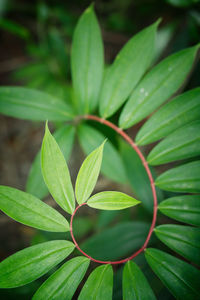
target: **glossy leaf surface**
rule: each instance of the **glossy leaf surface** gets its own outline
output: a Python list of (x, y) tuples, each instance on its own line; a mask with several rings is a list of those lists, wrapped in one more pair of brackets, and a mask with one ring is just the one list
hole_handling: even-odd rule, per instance
[(145, 254), (148, 263), (155, 273), (160, 279), (168, 289), (169, 289), (176, 299), (183, 299), (185, 300), (198, 299), (200, 291), (199, 282), (200, 271), (191, 265), (168, 254), (162, 251), (155, 249), (146, 249)]
[(43, 92), (32, 89), (20, 87), (0, 87), (0, 112), (6, 115), (17, 118), (29, 120), (40, 121), (47, 121), (45, 120), (54, 121), (64, 121), (73, 119), (74, 115), (71, 108), (67, 103), (48, 94)]
[(164, 190), (178, 192), (200, 192), (200, 161), (195, 161), (177, 167), (169, 170), (162, 174), (156, 179), (155, 184), (159, 187)]
[(49, 130), (47, 124), (46, 126), (45, 135), (43, 140), (41, 152), (41, 167), (44, 180), (51, 194), (57, 203), (66, 211), (71, 214), (73, 211), (75, 206), (75, 202), (73, 189), (69, 172), (65, 159), (57, 143), (54, 138), (51, 134)]
[(123, 300), (156, 300), (156, 298), (148, 282), (143, 273), (137, 265), (132, 261), (128, 261), (125, 266), (123, 272)]
[(101, 34), (98, 22), (96, 16), (94, 12), (93, 5), (90, 5), (85, 11), (80, 18), (76, 27), (73, 37), (71, 58), (72, 74), (73, 83), (78, 110), (82, 113), (87, 113), (90, 111), (94, 110), (97, 104), (100, 88), (102, 79), (104, 63), (104, 59), (103, 46)]
[(164, 214), (173, 219), (186, 223), (194, 225), (200, 226), (200, 196), (198, 195), (187, 195), (185, 196), (179, 196), (170, 198), (162, 202), (159, 206), (159, 210)]
[(0, 288), (11, 288), (21, 286), (26, 284), (40, 277), (46, 273), (55, 266), (63, 260), (72, 252), (75, 247), (73, 243), (67, 241), (57, 240), (43, 243), (33, 246), (24, 249), (10, 256), (0, 263)]
[(200, 228), (196, 228), (188, 226), (176, 225), (168, 224), (166, 225), (161, 225), (155, 228), (154, 230), (158, 238), (170, 248), (184, 257), (190, 261), (191, 261), (199, 265), (200, 263)]
[(196, 46), (191, 48), (185, 49), (168, 57), (161, 62), (152, 69), (142, 80), (137, 87), (133, 92), (130, 98), (124, 108), (120, 117), (119, 124), (120, 128), (128, 128), (137, 123), (151, 113), (156, 109), (165, 101), (174, 94), (183, 83), (187, 75), (191, 69), (199, 46)]
[(107, 265), (103, 265), (96, 268), (90, 275), (81, 291), (80, 296), (79, 294), (78, 300), (86, 300), (84, 299), (93, 300), (100, 300), (104, 299), (108, 300), (112, 300), (113, 279), (113, 273), (112, 266), (108, 264)]
[(132, 90), (136, 85), (150, 65), (154, 57), (155, 39), (156, 35), (156, 31), (159, 21), (146, 28), (129, 40), (116, 57), (114, 62), (109, 69), (105, 76), (103, 81), (103, 85), (100, 96), (100, 114), (104, 119), (114, 114), (118, 109), (124, 102), (130, 94)]
[(29, 194), (19, 190), (10, 187), (4, 186), (0, 186), (0, 209), (9, 216), (15, 220), (23, 224), (36, 228), (43, 230), (49, 231), (60, 232), (64, 232), (69, 230), (69, 225), (66, 219), (59, 213), (54, 209), (37, 198)]
[(141, 202), (125, 194), (120, 192), (110, 191), (104, 191), (106, 192), (101, 192), (92, 196), (88, 201), (87, 203), (88, 205), (89, 206), (93, 208), (105, 210), (119, 210), (134, 206), (140, 203)]
[(151, 143), (164, 137), (171, 133), (175, 130), (179, 128), (192, 121), (200, 118), (200, 88), (195, 88), (180, 95), (173, 99), (169, 102), (163, 106), (150, 117), (145, 123), (139, 131), (136, 137), (136, 143), (139, 145), (143, 145)]
[(67, 262), (62, 266), (52, 275), (45, 281), (35, 294), (32, 299), (35, 300), (44, 300), (42, 299), (51, 300), (51, 299), (58, 300), (63, 299), (67, 300), (71, 300), (79, 284), (83, 278), (88, 268), (90, 261), (85, 257), (77, 257), (72, 259)]

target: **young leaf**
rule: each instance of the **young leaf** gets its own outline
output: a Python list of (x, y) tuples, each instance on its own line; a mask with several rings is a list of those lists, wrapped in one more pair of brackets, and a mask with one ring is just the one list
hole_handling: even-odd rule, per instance
[(75, 187), (75, 191), (76, 197), (78, 203), (81, 204), (87, 201), (87, 200), (91, 194), (96, 184), (99, 174), (101, 166), (102, 158), (103, 154), (103, 150), (105, 142), (105, 140), (101, 145), (100, 147), (99, 147), (87, 156), (82, 165), (77, 176)]
[[(127, 180), (126, 173), (121, 157), (116, 149), (108, 139), (104, 147), (104, 154), (102, 160), (101, 172), (106, 176), (112, 180), (121, 183), (126, 183)], [(78, 128), (78, 135), (80, 143), (84, 151), (87, 155), (96, 148), (105, 140), (105, 136), (93, 127), (83, 124), (81, 124)]]
[(119, 210), (134, 206), (140, 203), (141, 202), (125, 194), (120, 192), (110, 191), (104, 191), (106, 192), (101, 192), (91, 197), (87, 202), (88, 206), (92, 207), (93, 208), (105, 210)]
[(96, 16), (94, 12), (93, 5), (90, 5), (85, 11), (79, 20), (74, 33), (72, 45), (71, 62), (73, 84), (78, 110), (82, 113), (87, 113), (95, 109), (97, 104), (103, 73), (104, 63), (103, 43), (99, 26)]
[(160, 203), (159, 208), (160, 211), (164, 214), (171, 218), (188, 224), (200, 226), (200, 196), (198, 195), (188, 195), (184, 196), (179, 196), (170, 198)]
[(177, 167), (169, 170), (162, 174), (156, 179), (155, 184), (159, 187), (164, 190), (178, 192), (200, 192), (200, 161), (195, 161)]
[(51, 194), (57, 203), (66, 211), (72, 215), (75, 205), (74, 194), (70, 176), (68, 168), (64, 157), (57, 143), (54, 138), (51, 134), (48, 128), (48, 125), (46, 124), (45, 134), (42, 145), (41, 154), (41, 164), (42, 174), (45, 182)]
[(183, 299), (185, 300), (198, 299), (200, 291), (199, 286), (199, 281), (200, 271), (185, 262), (178, 259), (166, 253), (156, 249), (146, 249), (145, 254), (148, 263), (152, 269), (168, 289), (169, 289), (176, 299)]
[(155, 232), (157, 237), (170, 248), (184, 257), (189, 260), (197, 264), (198, 266), (200, 263), (200, 254), (199, 256), (200, 250), (200, 228), (196, 228), (188, 226), (177, 225), (167, 224), (168, 225), (163, 225), (159, 226), (154, 229)]
[(113, 273), (112, 266), (108, 264), (96, 268), (90, 275), (81, 291), (80, 296), (79, 294), (78, 300), (83, 300), (87, 299), (94, 300), (100, 300), (104, 299), (108, 300), (112, 300), (113, 279)]
[(133, 89), (137, 84), (150, 65), (154, 56), (155, 43), (156, 33), (157, 27), (160, 21), (157, 22), (141, 31), (128, 41), (126, 45), (122, 49), (117, 56), (114, 62), (106, 74), (103, 81), (103, 85), (100, 96), (100, 114), (103, 118), (107, 118), (115, 113), (118, 109), (124, 102), (130, 94)]
[[(41, 152), (39, 151), (35, 158), (30, 170), (27, 181), (26, 186), (26, 191), (42, 199), (43, 198), (48, 195), (48, 189), (44, 181), (41, 170)], [(58, 129), (53, 135), (65, 158), (65, 160), (68, 160), (70, 156), (73, 145), (74, 140), (75, 128), (69, 125), (65, 125)]]
[(47, 119), (51, 121), (64, 121), (73, 119), (74, 115), (71, 107), (67, 103), (48, 94), (43, 92), (32, 89), (20, 87), (0, 87), (0, 112), (6, 115), (17, 118), (29, 120), (40, 121), (46, 121)]
[(192, 67), (199, 46), (195, 46), (181, 51), (170, 56), (165, 59), (160, 63), (153, 68), (143, 79), (137, 87), (133, 92), (123, 110), (120, 117), (119, 123), (121, 128), (128, 128), (142, 120), (162, 104), (166, 100), (174, 94), (183, 83)]
[(74, 250), (74, 244), (68, 241), (57, 240), (55, 241), (50, 241), (26, 248), (10, 256), (0, 263), (0, 288), (11, 288), (21, 286), (31, 282), (40, 277), (46, 273), (63, 260)]
[(54, 299), (55, 300), (59, 300), (63, 299), (67, 300), (71, 300), (79, 284), (83, 278), (89, 266), (90, 260), (85, 257), (76, 257), (67, 262), (52, 275), (46, 280), (33, 296), (32, 300), (44, 300), (42, 299), (50, 300)]
[(51, 207), (44, 203), (40, 200), (33, 196), (29, 194), (13, 188), (5, 186), (0, 186), (0, 209), (9, 216), (15, 220), (23, 224), (36, 228), (43, 230), (57, 232), (65, 232), (69, 230), (69, 225), (66, 219), (59, 213)]
[(138, 145), (144, 145), (158, 140), (166, 136), (175, 130), (179, 128), (192, 121), (200, 118), (200, 88), (197, 88), (186, 92), (178, 96), (163, 106), (148, 119), (139, 131), (136, 137), (136, 141)]
[(146, 278), (143, 274), (139, 267), (133, 262), (132, 261), (128, 261), (125, 266), (123, 272), (123, 300), (156, 300), (156, 298)]
[(197, 121), (180, 128), (171, 134), (158, 144), (155, 146), (148, 156), (147, 161), (152, 165), (158, 165), (178, 160), (194, 157), (200, 155), (200, 121)]

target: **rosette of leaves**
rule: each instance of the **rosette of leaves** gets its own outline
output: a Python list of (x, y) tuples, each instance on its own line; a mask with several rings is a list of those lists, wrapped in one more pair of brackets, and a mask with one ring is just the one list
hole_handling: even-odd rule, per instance
[[(170, 169), (165, 171), (155, 179), (156, 188), (172, 193), (173, 197), (163, 200), (159, 206), (159, 212), (180, 223), (159, 225), (155, 229), (156, 237), (169, 248), (170, 254), (162, 250), (147, 248), (145, 252), (145, 257), (148, 263), (157, 276), (177, 299), (199, 299), (200, 292), (198, 280), (200, 273), (196, 265), (199, 265), (200, 232), (199, 228), (200, 204), (200, 162), (198, 158), (200, 154), (200, 87), (188, 90), (180, 95), (177, 93), (186, 81), (194, 65), (197, 55), (199, 44), (171, 55), (153, 66), (156, 34), (159, 21), (146, 28), (129, 40), (119, 53), (111, 66), (104, 67), (103, 45), (99, 25), (91, 5), (80, 18), (74, 33), (72, 45), (71, 62), (73, 89), (74, 96), (72, 105), (48, 94), (25, 88), (17, 87), (0, 87), (0, 111), (6, 115), (36, 121), (48, 121), (72, 122), (77, 116), (80, 121), (79, 126), (69, 125), (62, 125), (55, 134), (57, 141), (64, 153), (65, 158), (69, 158), (69, 153), (73, 143), (74, 132), (77, 130), (79, 141), (84, 150), (88, 154), (104, 141), (105, 136), (95, 128), (84, 123), (83, 119), (87, 119), (88, 115), (99, 111), (102, 123), (108, 118), (119, 116), (119, 127), (124, 130), (129, 128), (147, 118), (137, 134), (135, 143), (139, 146), (145, 146), (152, 143), (157, 143), (147, 156), (147, 163), (151, 166), (157, 166), (170, 163)], [(151, 211), (151, 202), (152, 198), (147, 176), (136, 154), (123, 143), (120, 147), (120, 153), (109, 140), (105, 146), (105, 153), (102, 164), (102, 173), (113, 180), (120, 182), (130, 181), (134, 191), (145, 207)], [(143, 273), (134, 262), (130, 261), (125, 265), (123, 275), (123, 299), (155, 299), (155, 296)], [(81, 293), (80, 299), (111, 299), (111, 266), (101, 266), (93, 272)], [(47, 193), (47, 189), (43, 182), (38, 155), (31, 169), (27, 183), (27, 191), (43, 198)], [(108, 283), (109, 290), (107, 294), (93, 295), (97, 277)], [(52, 195), (59, 200), (61, 206), (66, 208), (63, 199), (64, 193), (61, 198), (56, 195)], [(93, 296), (87, 298), (88, 293)], [(68, 207), (68, 211), (74, 207)]]

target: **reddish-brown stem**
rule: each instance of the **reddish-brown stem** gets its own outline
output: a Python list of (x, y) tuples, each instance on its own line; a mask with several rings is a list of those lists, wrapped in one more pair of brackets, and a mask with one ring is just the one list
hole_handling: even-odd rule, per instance
[(90, 115), (86, 115), (82, 117), (82, 118), (90, 120), (93, 120), (103, 124), (111, 128), (121, 135), (124, 140), (136, 151), (141, 160), (148, 175), (150, 181), (152, 192), (154, 205), (153, 206), (153, 216), (151, 225), (146, 239), (142, 247), (137, 251), (127, 258), (117, 261), (103, 261), (95, 259), (90, 256), (81, 249), (80, 248), (74, 237), (73, 232), (73, 220), (76, 213), (78, 209), (82, 206), (87, 204), (88, 203), (84, 203), (78, 206), (73, 213), (71, 217), (70, 224), (70, 231), (72, 239), (76, 247), (83, 255), (87, 257), (91, 260), (98, 263), (105, 264), (121, 264), (126, 262), (132, 259), (142, 252), (147, 246), (153, 232), (156, 223), (157, 213), (157, 198), (155, 186), (154, 182), (153, 177), (149, 168), (148, 164), (143, 155), (138, 147), (128, 135), (121, 129), (112, 123), (106, 120), (96, 116)]

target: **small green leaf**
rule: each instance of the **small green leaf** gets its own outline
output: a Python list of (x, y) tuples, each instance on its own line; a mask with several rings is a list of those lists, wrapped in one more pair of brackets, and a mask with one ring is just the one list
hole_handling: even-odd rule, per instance
[(160, 203), (159, 208), (160, 211), (164, 214), (173, 219), (186, 223), (194, 225), (200, 226), (200, 196), (198, 195), (187, 195), (185, 196), (179, 196), (170, 198)]
[(165, 1), (172, 5), (178, 7), (182, 7), (180, 8), (184, 7), (188, 7), (192, 5), (196, 4), (200, 1), (198, 0), (167, 0)]
[(200, 118), (200, 87), (192, 90), (188, 91), (183, 94), (178, 96), (163, 106), (148, 119), (139, 131), (136, 137), (136, 143), (139, 145), (144, 145), (158, 140), (166, 136), (175, 130), (179, 128), (192, 121)]
[(105, 76), (103, 81), (103, 85), (100, 96), (100, 114), (104, 119), (114, 114), (118, 109), (124, 102), (130, 94), (133, 89), (137, 84), (143, 75), (150, 65), (154, 57), (156, 33), (157, 27), (160, 21), (160, 20), (141, 31), (128, 41), (116, 57), (114, 62), (109, 69)]
[(200, 271), (185, 262), (178, 259), (166, 253), (156, 249), (146, 249), (145, 254), (148, 263), (152, 269), (168, 289), (169, 289), (176, 299), (185, 299), (183, 300), (199, 299), (200, 290), (199, 283)]
[(125, 194), (120, 192), (110, 191), (104, 191), (106, 192), (101, 192), (91, 197), (87, 202), (88, 206), (92, 207), (93, 208), (105, 210), (119, 210), (134, 206), (140, 203), (141, 202)]
[(152, 165), (158, 165), (178, 160), (194, 157), (200, 155), (200, 121), (197, 121), (180, 128), (171, 134), (158, 144), (155, 146), (148, 156), (147, 161)]
[[(30, 170), (27, 181), (26, 186), (26, 191), (42, 199), (43, 198), (48, 195), (48, 189), (44, 181), (41, 170), (41, 152), (39, 151), (35, 158)], [(67, 160), (69, 159), (73, 145), (75, 132), (75, 128), (69, 125), (65, 125), (58, 129), (53, 135), (65, 158)]]
[(65, 259), (74, 249), (74, 244), (68, 241), (57, 240), (39, 244), (22, 250), (7, 258), (0, 263), (0, 288), (11, 288), (21, 286), (33, 281), (46, 273), (59, 263)]
[(0, 209), (9, 216), (15, 220), (23, 224), (36, 228), (43, 230), (57, 232), (64, 232), (69, 231), (69, 225), (66, 219), (59, 213), (51, 207), (35, 197), (29, 194), (13, 188), (5, 186), (0, 186)]
[(164, 190), (178, 192), (200, 192), (200, 161), (195, 161), (177, 167), (169, 170), (162, 174), (157, 178), (155, 182), (156, 186), (157, 186)]
[(90, 5), (85, 11), (80, 18), (74, 32), (73, 40), (72, 44), (71, 63), (73, 84), (77, 105), (79, 112), (83, 113), (87, 113), (95, 109), (97, 104), (101, 83), (103, 74), (104, 62), (103, 44), (100, 30), (98, 22), (96, 16), (94, 12), (93, 5)]
[(74, 193), (68, 168), (64, 157), (57, 143), (54, 138), (51, 134), (48, 128), (48, 125), (46, 124), (45, 134), (42, 145), (41, 154), (41, 167), (44, 180), (51, 194), (57, 203), (66, 211), (71, 214), (73, 213), (75, 205)]
[[(116, 149), (108, 139), (104, 147), (104, 154), (102, 160), (101, 172), (110, 179), (120, 183), (126, 183), (127, 180), (126, 173), (121, 157)], [(106, 137), (104, 135), (94, 128), (90, 126), (83, 124), (81, 124), (78, 128), (78, 135), (80, 143), (83, 149), (87, 155), (96, 148), (104, 141)]]
[(176, 225), (166, 224), (168, 225), (163, 225), (159, 226), (154, 229), (155, 232), (157, 237), (170, 248), (184, 257), (189, 260), (199, 265), (200, 263), (200, 232), (200, 228), (196, 228), (188, 226)]
[(85, 299), (92, 300), (100, 300), (104, 299), (108, 300), (112, 300), (113, 280), (113, 273), (112, 266), (108, 264), (96, 268), (90, 275), (81, 291), (80, 296), (79, 294), (78, 300), (87, 300)]
[(123, 300), (156, 300), (156, 298), (146, 278), (140, 269), (134, 262), (130, 261), (128, 261), (125, 266), (123, 272)]
[(20, 37), (21, 38), (26, 40), (30, 37), (30, 33), (27, 28), (11, 20), (7, 19), (6, 19), (1, 16), (0, 23), (0, 28), (5, 30), (15, 35)]
[(27, 120), (42, 121), (50, 120), (51, 121), (64, 121), (73, 119), (74, 115), (71, 107), (67, 103), (48, 94), (43, 92), (32, 89), (20, 87), (0, 87), (0, 113), (13, 117)]
[(59, 300), (63, 299), (67, 300), (71, 300), (79, 284), (83, 278), (89, 266), (90, 260), (84, 257), (76, 257), (67, 262), (52, 275), (46, 280), (33, 296), (32, 300), (44, 300), (42, 299), (50, 300), (54, 299), (55, 300)]
[(120, 117), (119, 124), (120, 128), (128, 128), (142, 120), (156, 109), (165, 101), (174, 94), (183, 83), (185, 79), (192, 67), (199, 46), (197, 46), (183, 50), (168, 57), (161, 62), (157, 65), (146, 75), (133, 92), (123, 110)]
[(87, 201), (87, 200), (91, 194), (96, 184), (99, 174), (101, 166), (103, 153), (103, 147), (104, 149), (105, 140), (101, 145), (100, 147), (99, 147), (87, 156), (82, 165), (77, 176), (75, 187), (75, 191), (76, 197), (78, 203), (81, 204)]

